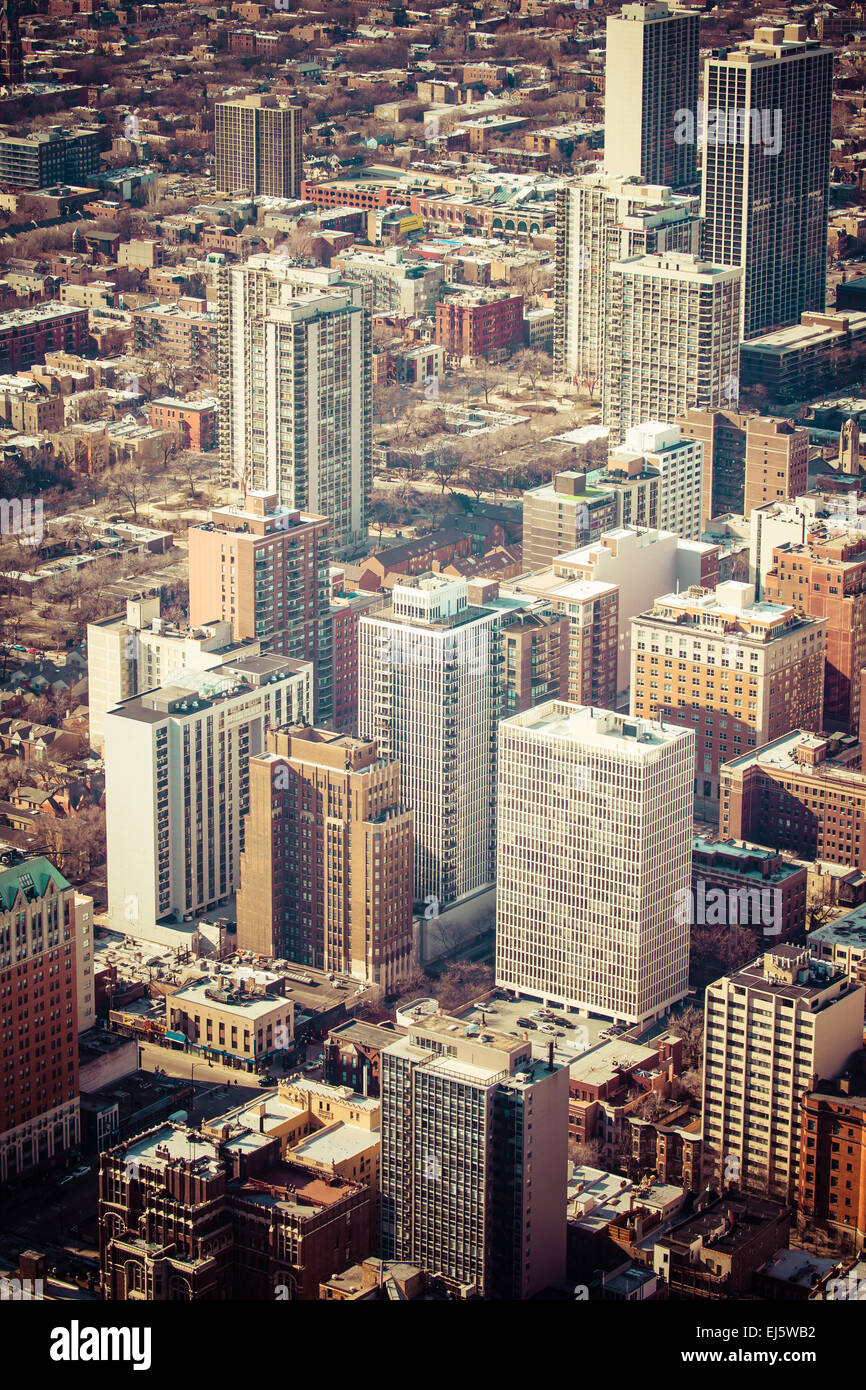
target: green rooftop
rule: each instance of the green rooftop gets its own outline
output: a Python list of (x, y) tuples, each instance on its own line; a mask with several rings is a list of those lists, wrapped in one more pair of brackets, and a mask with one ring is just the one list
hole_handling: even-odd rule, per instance
[(70, 884), (53, 864), (44, 855), (25, 861), (0, 873), (0, 906), (7, 911), (12, 908), (20, 890), (30, 899), (43, 897), (50, 879), (61, 890), (69, 889)]

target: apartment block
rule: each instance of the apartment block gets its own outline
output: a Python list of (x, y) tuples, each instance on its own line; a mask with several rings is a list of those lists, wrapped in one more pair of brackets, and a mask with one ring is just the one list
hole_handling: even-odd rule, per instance
[(641, 458), (659, 476), (656, 518), (645, 522), (625, 516), (620, 517), (619, 525), (646, 525), (674, 533), (684, 539), (700, 541), (703, 531), (702, 503), (704, 486), (704, 461), (702, 444), (698, 441), (684, 437), (678, 425), (667, 425), (657, 421), (646, 421), (627, 430), (622, 445), (611, 454), (608, 463), (609, 473), (615, 461)]
[(303, 110), (258, 93), (238, 100), (215, 103), (215, 147), (214, 188), (227, 193), (242, 192), (250, 197), (267, 196), (294, 200), (300, 196), (303, 171), (302, 133), (303, 125)]
[(692, 731), (554, 700), (500, 724), (498, 789), (496, 979), (499, 986), (631, 1024), (658, 1018), (687, 992), (688, 983), (688, 923), (678, 919), (675, 905), (689, 889), (695, 739)]
[(797, 1195), (801, 1136), (801, 1097), (814, 1086), (815, 1077), (836, 1078), (862, 1044), (864, 989), (812, 959), (807, 948), (781, 944), (707, 988), (704, 1045), (704, 1158), (707, 1181), (720, 1190), (728, 1186), (788, 1201)]
[(168, 396), (153, 400), (150, 405), (150, 424), (156, 428), (169, 428), (177, 438), (179, 448), (205, 452), (215, 449), (218, 443), (218, 401), (215, 397), (194, 402)]
[(552, 482), (527, 491), (523, 495), (523, 559), (527, 570), (535, 570), (550, 566), (557, 556), (596, 540), (606, 531), (617, 525), (618, 511), (617, 499), (610, 488), (588, 484), (586, 472), (565, 470), (556, 474)]
[(17, 1175), (47, 1166), (78, 1145), (80, 1138), (78, 1067), (78, 1006), (85, 941), (92, 941), (92, 935), (85, 936), (83, 915), (76, 921), (76, 892), (48, 859), (38, 855), (0, 871), (0, 1020), (4, 1043), (0, 1074), (0, 1179), (5, 1183)]
[(794, 548), (805, 541), (812, 530), (819, 528), (818, 512), (823, 510), (823, 500), (815, 493), (765, 505), (752, 509), (749, 519), (749, 581), (754, 582), (758, 599), (765, 597), (766, 575), (774, 569), (776, 548), (789, 544)]
[(860, 1053), (855, 1064), (833, 1080), (821, 1080), (802, 1096), (800, 1116), (800, 1163), (796, 1200), (800, 1227), (811, 1231), (825, 1229), (851, 1252), (862, 1252), (866, 1246), (866, 1081)]
[[(698, 97), (700, 16), (697, 11), (670, 8), (665, 2), (624, 4), (619, 12), (607, 16), (605, 62), (608, 95), (605, 105), (604, 161), (606, 170), (613, 175), (635, 175), (648, 183), (690, 190), (697, 185), (696, 145), (672, 140), (676, 113), (683, 109), (695, 111)], [(614, 92), (622, 92), (627, 99), (614, 100)]]
[(351, 289), (308, 290), (296, 294), (292, 278), (281, 270), (281, 257), (270, 257), (267, 265), (229, 267), (218, 277), (220, 410), (220, 462), (224, 485), (276, 494), (281, 505), (328, 517), (334, 555), (350, 555), (365, 543), (372, 476), (372, 355), (370, 311), (354, 302)]
[(721, 765), (750, 748), (756, 748), (794, 727), (822, 728), (823, 678), (826, 620), (803, 615), (790, 605), (754, 602), (754, 586), (732, 580), (711, 591), (696, 588), (663, 596), (633, 620), (631, 706), (633, 715), (692, 725), (696, 739), (696, 777), (694, 791), (699, 812), (713, 817), (718, 808)]
[(823, 860), (848, 867), (866, 869), (866, 775), (857, 770), (860, 750), (854, 739), (834, 740), (818, 736), (807, 727), (791, 731), (739, 758), (735, 758), (720, 769), (720, 833), (784, 848), (804, 860)]
[(628, 428), (647, 420), (673, 420), (690, 406), (710, 410), (730, 400), (738, 379), (740, 282), (743, 275), (739, 268), (706, 262), (692, 255), (672, 254), (646, 255), (612, 263), (609, 269), (609, 298), (602, 387), (602, 423), (609, 427), (611, 443), (620, 443)]
[(575, 385), (600, 386), (604, 368), (604, 344), (609, 318), (609, 271), (612, 263), (648, 253), (676, 252), (697, 253), (699, 246), (699, 198), (676, 194), (664, 185), (649, 183), (636, 176), (624, 177), (604, 172), (590, 174), (564, 185), (557, 193), (554, 352), (556, 372), (571, 378)]
[(287, 727), (267, 732), (267, 751), (249, 762), (249, 804), (237, 899), (238, 948), (358, 978), (391, 992), (412, 965), (413, 853), (413, 818), (401, 802), (399, 764), (380, 759), (376, 743), (311, 728)]
[(803, 313), (798, 324), (760, 335), (741, 346), (741, 372), (743, 387), (761, 386), (772, 401), (798, 401), (808, 397), (825, 381), (833, 382), (837, 362), (842, 354), (854, 357), (866, 344), (866, 312), (825, 311)]
[(403, 247), (397, 246), (378, 254), (361, 247), (353, 247), (344, 254), (334, 258), (332, 265), (351, 281), (356, 281), (370, 288), (370, 306), (375, 312), (410, 318), (424, 317), (434, 313), (444, 279), (444, 266), (407, 253)]
[(747, 1298), (752, 1295), (756, 1275), (778, 1250), (787, 1250), (793, 1212), (787, 1204), (754, 1195), (727, 1194), (712, 1201), (711, 1194), (701, 1193), (692, 1214), (659, 1237), (653, 1247), (653, 1269), (664, 1281), (671, 1298), (677, 1300), (722, 1300)]
[(808, 429), (795, 426), (791, 421), (772, 418), (756, 417), (748, 420), (746, 428), (746, 441), (743, 513), (748, 517), (754, 508), (784, 499), (797, 497), (807, 491), (810, 438)]
[(314, 664), (315, 717), (321, 721), (331, 718), (333, 697), (332, 632), (329, 593), (330, 539), (328, 521), (323, 516), (304, 513), (280, 504), (275, 493), (247, 492), (243, 502), (212, 510), (210, 522), (189, 528), (189, 596), (191, 625), (198, 627), (217, 621), (229, 622), (235, 642), (259, 641), (263, 650)]
[(386, 601), (381, 593), (352, 592), (332, 594), (330, 608), (332, 631), (332, 718), (336, 728), (347, 732), (356, 730), (358, 715), (359, 647), (358, 625), (361, 615), (381, 608)]
[(568, 692), (570, 660), (569, 619), (562, 613), (535, 610), (517, 613), (505, 622), (502, 629), (503, 717), (523, 711), (552, 698), (571, 698)]
[(187, 667), (200, 670), (212, 669), (243, 656), (259, 656), (261, 644), (257, 641), (234, 642), (231, 623), (222, 620), (195, 627), (181, 627), (160, 617), (159, 597), (127, 600), (126, 614), (87, 625), (89, 738), (93, 748), (101, 750), (104, 745), (104, 718), (109, 709), (126, 699), (169, 682), (174, 673)]
[(168, 1030), (176, 1040), (186, 1039), (186, 1049), (209, 1061), (214, 1061), (223, 1066), (253, 1071), (274, 1063), (279, 1054), (291, 1047), (294, 1036), (294, 1003), (282, 995), (269, 993), (267, 987), (251, 981), (241, 981), (239, 987), (221, 977), (218, 981), (198, 980), (173, 991), (167, 1001), (166, 1014)]
[(409, 1261), (441, 1277), (458, 1295), (505, 1300), (524, 1300), (564, 1280), (566, 1249), (566, 1169), (568, 1070), (560, 1062), (535, 1060), (529, 1043), (491, 1030), (473, 1037), (459, 1020), (443, 1015), (413, 1025), (406, 1036), (382, 1051), (381, 1251), (384, 1257)]
[(362, 737), (375, 741), (382, 759), (399, 762), (403, 802), (414, 813), (415, 899), (441, 906), (490, 886), (494, 876), (496, 793), (496, 728), (502, 701), (500, 616), (495, 610), (469, 604), (467, 581), (434, 576), (394, 585), (391, 605), (359, 619), (360, 660), (359, 730)]
[(18, 189), (47, 189), (65, 184), (81, 188), (92, 187), (92, 176), (100, 172), (101, 130), (97, 127), (80, 127), (70, 130), (58, 125), (21, 135), (5, 132), (0, 137), (0, 182)]
[(48, 352), (59, 351), (78, 355), (85, 352), (88, 346), (88, 313), (86, 309), (76, 308), (54, 302), (48, 302), (25, 309), (16, 309), (0, 314), (0, 373), (15, 374), (45, 360)]
[[(616, 690), (621, 695), (629, 689), (632, 628), (631, 620), (646, 608), (647, 595), (683, 589), (695, 584), (712, 589), (718, 581), (719, 548), (708, 543), (685, 541), (668, 532), (619, 528), (602, 535), (596, 543), (557, 557), (552, 566), (554, 574), (564, 581), (585, 582), (615, 586), (618, 592), (617, 610), (618, 634), (616, 669)], [(610, 634), (601, 632), (600, 644), (610, 641)], [(523, 576), (518, 582), (521, 588), (527, 582)], [(593, 650), (593, 662), (602, 654)]]
[(108, 912), (113, 928), (143, 936), (157, 923), (180, 925), (205, 909), (225, 903), (238, 886), (240, 854), (244, 846), (244, 819), (249, 803), (249, 759), (264, 751), (266, 727), (311, 720), (313, 666), (284, 657), (262, 656), (237, 660), (214, 670), (176, 673), (172, 683), (124, 701), (105, 715), (106, 795), (109, 805), (125, 808), (123, 814), (112, 813), (107, 826)]
[(806, 25), (757, 26), (749, 42), (713, 52), (705, 62), (703, 97), (708, 116), (712, 112), (715, 139), (707, 139), (702, 167), (703, 254), (718, 264), (743, 267), (739, 338), (747, 339), (797, 321), (804, 311), (824, 312), (830, 163), (833, 52), (806, 38)]
[(824, 729), (858, 733), (861, 710), (861, 673), (866, 665), (866, 534), (846, 530), (836, 535), (823, 528), (810, 532), (801, 544), (786, 542), (774, 548), (772, 568), (767, 572), (764, 583), (767, 599), (792, 604), (802, 611), (826, 619), (826, 660), (824, 678)]
[(446, 363), (458, 366), (469, 366), (484, 361), (498, 362), (508, 356), (523, 341), (523, 295), (512, 295), (507, 291), (467, 290), (436, 304), (436, 315), (434, 341), (444, 349)]
[[(565, 656), (559, 650), (559, 689), (549, 688), (543, 698), (518, 705), (518, 700), (506, 698), (505, 716), (521, 713), (536, 704), (552, 698), (560, 698), (574, 704), (615, 708), (617, 693), (617, 661), (619, 626), (619, 592), (616, 586), (591, 580), (572, 579), (567, 568), (568, 557), (561, 557), (551, 568), (520, 577), (508, 587), (515, 593), (535, 596), (553, 609), (564, 634)], [(505, 629), (506, 653), (506, 672), (509, 672), (511, 625)]]

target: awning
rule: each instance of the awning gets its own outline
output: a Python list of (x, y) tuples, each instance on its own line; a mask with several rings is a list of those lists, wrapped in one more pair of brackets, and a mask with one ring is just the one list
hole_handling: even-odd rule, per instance
[(165, 1033), (166, 1040), (179, 1043), (186, 1044), (187, 1040), (186, 1036), (182, 1033), (170, 1030)]

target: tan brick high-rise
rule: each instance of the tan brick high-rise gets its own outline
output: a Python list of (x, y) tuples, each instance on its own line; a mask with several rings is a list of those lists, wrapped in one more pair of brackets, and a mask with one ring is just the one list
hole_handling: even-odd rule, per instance
[(412, 955), (413, 817), (401, 804), (399, 763), (381, 760), (375, 741), (348, 737), (307, 726), (269, 730), (266, 753), (249, 761), (249, 805), (237, 906), (238, 948), (342, 973), (390, 988), (409, 971)]

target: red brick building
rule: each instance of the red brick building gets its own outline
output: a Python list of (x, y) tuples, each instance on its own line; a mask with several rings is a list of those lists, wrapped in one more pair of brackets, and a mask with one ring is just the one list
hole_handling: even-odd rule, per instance
[(10, 1176), (43, 1166), (79, 1143), (77, 964), (75, 934), (75, 891), (48, 859), (36, 856), (0, 873), (0, 1032), (3, 1042), (0, 1063), (0, 1182), (6, 1182)]
[(860, 673), (866, 665), (866, 534), (848, 533), (843, 535), (819, 537), (813, 533), (803, 545), (784, 544), (773, 549), (773, 566), (765, 579), (765, 596), (770, 601), (794, 604), (810, 615), (827, 618), (824, 695), (824, 727), (856, 733), (860, 714)]
[(471, 291), (436, 304), (435, 342), (444, 349), (447, 361), (458, 364), (476, 362), (481, 360), (500, 361), (523, 342), (523, 296), (491, 291)]
[(862, 1074), (862, 1055), (857, 1076), (847, 1074), (835, 1080), (822, 1081), (802, 1098), (799, 1184), (797, 1198), (798, 1222), (809, 1229), (821, 1225), (848, 1250), (862, 1251), (866, 1242), (866, 1079)]
[(89, 345), (88, 310), (55, 303), (44, 303), (31, 308), (12, 310), (0, 315), (0, 373), (11, 374), (27, 369), (34, 363), (44, 363), (46, 352), (58, 350), (78, 354), (84, 353)]
[(179, 447), (201, 452), (216, 449), (218, 442), (218, 402), (216, 398), (199, 401), (186, 401), (169, 396), (152, 401), (150, 412), (150, 425), (156, 428), (170, 429), (177, 435)]

